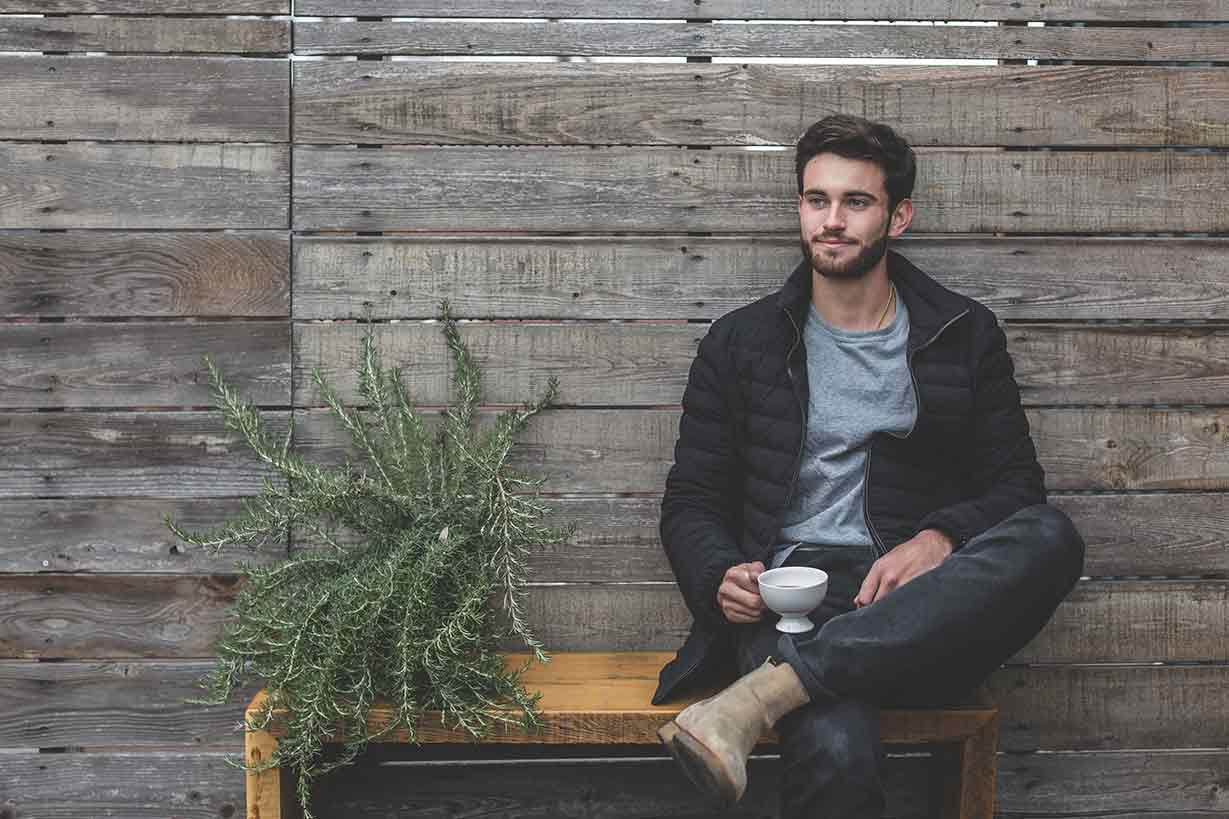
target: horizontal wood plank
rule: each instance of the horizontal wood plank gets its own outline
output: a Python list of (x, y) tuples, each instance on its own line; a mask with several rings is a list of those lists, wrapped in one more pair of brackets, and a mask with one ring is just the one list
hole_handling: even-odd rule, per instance
[[(1087, 581), (1080, 581), (1041, 632), (1009, 661), (1013, 663), (1065, 663), (1229, 661), (1229, 645), (1223, 632), (1229, 627), (1229, 591), (1223, 581)], [(603, 651), (668, 650), (683, 644), (692, 619), (673, 583), (658, 584), (533, 586), (527, 598), (527, 615), (536, 636), (552, 651)], [(503, 647), (508, 651), (525, 649), (511, 641)]]
[[(1217, 490), (1229, 487), (1229, 414), (1217, 409), (1090, 408), (1029, 408), (1026, 413), (1050, 491), (1095, 490)], [(666, 409), (566, 410), (548, 410), (532, 420), (510, 453), (509, 465), (547, 478), (542, 490), (549, 493), (660, 492), (671, 463), (678, 432), (679, 411)], [(354, 451), (329, 410), (300, 410), (295, 412), (295, 446), (311, 461), (338, 466)]]
[[(139, 496), (167, 498), (230, 497), (260, 493), (264, 479), (284, 488), (285, 480), (251, 451), (241, 433), (225, 428), (221, 411), (114, 412), (0, 413), (0, 450), (5, 466), (0, 471), (0, 496), (8, 499), (46, 497), (108, 497)], [(266, 433), (278, 444), (284, 439), (290, 422), (288, 411), (262, 411)]]
[(0, 27), (0, 49), (7, 51), (83, 52), (88, 51), (124, 52), (286, 54), (290, 51), (290, 20), (155, 17), (141, 18), (106, 17), (75, 17), (53, 18), (7, 18)]
[(288, 232), (184, 233), (148, 233), (73, 231), (61, 233), (0, 234), (0, 314), (9, 317), (95, 317), (118, 318), (149, 317), (287, 317), (290, 313), (290, 238)]
[[(704, 324), (634, 324), (474, 323), (463, 325), (460, 333), (483, 368), (483, 399), (493, 404), (514, 404), (542, 388), (548, 375), (560, 378), (562, 405), (659, 405), (680, 403), (698, 344), (709, 328)], [(1064, 325), (1007, 325), (1008, 345), (1024, 405), (1075, 404), (1217, 404), (1229, 389), (1229, 357), (1229, 330), (1211, 327)], [(318, 370), (348, 403), (365, 403), (357, 385), (364, 336), (370, 331), (385, 366), (403, 365), (408, 392), (423, 404), (446, 404), (451, 390), (451, 361), (439, 324), (312, 323), (294, 325), (294, 395), (297, 406), (324, 406), (323, 397), (312, 376)], [(39, 400), (55, 401), (56, 391)]]
[(1000, 751), (1019, 752), (1041, 749), (1188, 748), (1223, 748), (1229, 733), (1229, 688), (1225, 684), (1227, 669), (1224, 665), (1151, 667), (1102, 666), (1006, 668), (991, 674), (989, 688), (1002, 713)]
[[(1220, 493), (1185, 493), (1074, 495), (1050, 493), (1049, 502), (1070, 516), (1087, 545), (1083, 575), (1091, 577), (1136, 577), (1229, 578), (1229, 512)], [(528, 577), (536, 582), (675, 581), (659, 538), (660, 496), (659, 492), (647, 496), (610, 498), (558, 497), (548, 499), (548, 525), (577, 524), (576, 537), (568, 544), (534, 547), (528, 559)], [(292, 549), (318, 549), (309, 533), (292, 531)], [(338, 541), (349, 545), (360, 541), (357, 534), (344, 529)], [(27, 562), (12, 570), (29, 571)], [(127, 570), (118, 561), (113, 571)]]
[[(189, 745), (199, 749), (223, 748), (234, 751), (242, 748), (241, 724), (245, 707), (259, 688), (257, 684), (236, 692), (229, 704), (212, 708), (182, 703), (183, 698), (202, 696), (195, 684), (214, 664), (202, 661), (38, 662), (0, 660), (0, 710), (8, 716), (0, 722), (0, 748), (128, 745), (132, 749), (151, 746)], [(1002, 668), (989, 679), (1002, 709), (1003, 750), (1068, 749), (1201, 748), (1224, 745), (1229, 665), (1199, 666), (1093, 666)], [(672, 650), (663, 654), (662, 663), (674, 654)]]
[[(12, 113), (0, 120), (0, 139), (48, 140), (219, 141), (281, 142), (289, 141), (289, 65), (276, 61), (236, 58), (52, 56), (0, 56), (0, 94), (12, 102)], [(99, 22), (99, 18), (20, 18), (32, 23), (78, 21)], [(139, 84), (143, 92), (134, 95), (127, 90)]]
[(111, 144), (90, 142), (57, 144), (0, 143), (0, 188), (9, 194), (0, 200), (0, 228), (250, 228), (286, 228), (289, 220), (290, 156), (287, 145), (215, 144)]
[[(0, 495), (7, 497), (224, 497), (257, 493), (265, 476), (282, 486), (283, 479), (254, 456), (240, 434), (223, 428), (221, 412), (144, 412), (0, 413), (0, 451), (5, 457), (0, 473)], [(1222, 490), (1229, 487), (1228, 416), (1215, 409), (1105, 408), (1096, 410), (1051, 408), (1026, 410), (1049, 490)], [(509, 465), (547, 478), (543, 491), (553, 493), (660, 492), (672, 461), (679, 417), (677, 409), (551, 410), (532, 420), (510, 453)], [(329, 410), (301, 410), (295, 413), (295, 449), (309, 461), (335, 467), (357, 454)], [(288, 412), (265, 410), (267, 433), (278, 443), (285, 437)], [(366, 456), (359, 454), (355, 465), (365, 468)], [(493, 420), (493, 412), (483, 412), (482, 419)]]
[(59, 754), (13, 753), (4, 755), (6, 805), (19, 816), (37, 816), (49, 819), (84, 819), (101, 816), (122, 816), (137, 819), (164, 819), (170, 815), (182, 819), (215, 819), (242, 815), (245, 806), (244, 775), (227, 761), (235, 761), (235, 755), (216, 752), (198, 752), (185, 748), (160, 752), (63, 753)]
[(913, 146), (1229, 146), (1229, 110), (1219, 92), (1224, 78), (1220, 68), (1136, 66), (914, 66), (723, 64), (368, 61), (294, 61), (295, 141), (320, 143), (793, 145), (808, 125), (836, 109), (888, 123)]
[[(699, 231), (796, 231), (798, 222), (793, 152), (714, 149), (523, 147), (400, 146), (373, 150), (320, 146), (295, 146), (294, 229), (404, 230)], [(1223, 231), (1229, 229), (1229, 205), (1220, 193), (1229, 185), (1229, 155), (1159, 152), (1015, 152), (919, 148), (914, 232), (1034, 232)]]
[[(0, 704), (7, 719), (0, 720), (0, 748), (55, 748), (69, 746), (185, 746), (197, 749), (223, 749), (242, 754), (244, 709), (261, 686), (254, 684), (237, 691), (229, 703), (218, 706), (202, 706), (184, 701), (206, 695), (197, 683), (215, 666), (211, 661), (172, 662), (154, 661), (41, 663), (9, 660), (0, 661)], [(242, 782), (242, 772), (234, 772)]]
[(80, 14), (149, 14), (166, 15), (193, 14), (210, 15), (233, 14), (290, 14), (290, 0), (0, 0), (0, 13)]
[(242, 499), (163, 500), (161, 499), (93, 499), (0, 501), (0, 519), (5, 520), (7, 536), (0, 538), (0, 572), (85, 572), (187, 574), (222, 574), (239, 572), (239, 563), (263, 565), (285, 558), (287, 551), (286, 538), (272, 539), (263, 547), (230, 547), (219, 552), (181, 542), (163, 520), (165, 515), (188, 532), (204, 532), (238, 516), (242, 510)]
[(232, 575), (163, 577), (157, 576), (0, 575), (0, 588), (4, 588), (5, 610), (0, 616), (0, 657), (140, 658), (212, 657), (212, 647), (227, 619), (227, 609), (243, 579)]
[[(56, 572), (146, 574), (223, 574), (237, 572), (238, 562), (266, 564), (286, 556), (285, 544), (271, 542), (263, 548), (230, 547), (219, 553), (179, 542), (163, 521), (164, 514), (189, 531), (205, 531), (239, 515), (242, 499), (161, 500), (161, 499), (76, 499), (0, 501), (0, 518), (6, 522), (8, 536), (0, 541), (0, 571), (19, 573)], [(1219, 493), (1160, 493), (1156, 494), (1050, 495), (1049, 502), (1070, 516), (1087, 544), (1084, 574), (1093, 578), (1131, 576), (1229, 578), (1229, 513)], [(536, 582), (671, 582), (675, 580), (659, 540), (660, 491), (641, 497), (558, 497), (549, 499), (548, 525), (576, 523), (579, 528), (572, 543), (532, 549), (527, 577)], [(303, 533), (291, 538), (296, 548), (312, 548), (312, 537)], [(352, 532), (340, 542), (358, 542)]]
[(291, 327), (285, 322), (231, 321), (199, 323), (141, 322), (0, 324), (0, 343), (8, 358), (0, 386), (0, 406), (7, 408), (57, 407), (208, 406), (216, 402), (204, 356), (209, 354), (227, 383), (251, 403), (285, 405), (290, 404)]
[(1073, 0), (914, 0), (905, 4), (898, 0), (848, 0), (838, 5), (814, 0), (780, 0), (769, 6), (747, 0), (631, 0), (615, 4), (595, 4), (590, 0), (454, 0), (445, 10), (431, 0), (296, 0), (297, 15), (343, 16), (563, 17), (753, 19), (869, 19), (918, 20), (1056, 20), (1129, 21), (1225, 20), (1226, 14), (1222, 0), (1177, 0), (1160, 8), (1148, 0), (1099, 0), (1095, 5)]
[[(797, 231), (789, 235), (708, 237), (512, 236), (340, 237), (296, 236), (294, 242), (294, 319), (356, 319), (421, 318), (437, 318), (440, 299), (448, 298), (453, 315), (463, 318), (713, 319), (777, 290), (800, 259)], [(1123, 319), (1205, 320), (1229, 318), (1229, 241), (1224, 239), (1118, 238), (1099, 237), (967, 238), (914, 237), (907, 234), (890, 245), (945, 286), (980, 300), (1002, 319)]]
[(578, 22), (569, 21), (533, 22), (432, 20), (413, 21), (296, 21), (295, 52), (303, 55), (564, 55), (636, 57), (659, 56), (833, 58), (854, 59), (1014, 59), (1128, 61), (1207, 61), (1219, 59), (1229, 50), (1229, 30), (1217, 27), (1185, 28), (1076, 28), (973, 26), (808, 25), (760, 23), (721, 26), (704, 23)]
[[(0, 575), (0, 586), (7, 602), (5, 615), (0, 617), (0, 656), (31, 658), (208, 658), (228, 619), (227, 612), (245, 581), (234, 575), (39, 575)], [(1229, 585), (1224, 581), (1087, 581), (1080, 582), (1039, 635), (1010, 660), (1014, 663), (1161, 662), (1229, 661)], [(552, 651), (626, 651), (669, 650), (683, 643), (692, 622), (674, 583), (647, 583), (530, 585), (525, 613), (533, 633)], [(524, 650), (525, 646), (511, 640), (502, 647), (510, 651)]]

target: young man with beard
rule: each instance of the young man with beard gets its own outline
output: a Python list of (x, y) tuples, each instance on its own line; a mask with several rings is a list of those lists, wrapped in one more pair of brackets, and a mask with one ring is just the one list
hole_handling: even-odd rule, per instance
[[(944, 287), (887, 246), (911, 224), (916, 163), (912, 149), (887, 126), (853, 116), (832, 115), (814, 124), (797, 142), (796, 166), (802, 259), (780, 291), (717, 319), (701, 342), (686, 385), (675, 457), (662, 500), (661, 539), (695, 624), (677, 657), (662, 670), (655, 705), (732, 667), (739, 678), (719, 694), (686, 708), (658, 734), (697, 786), (729, 805), (745, 792), (747, 755), (768, 727), (778, 730), (782, 761), (783, 817), (878, 817), (884, 812), (879, 706), (933, 704), (959, 700), (1035, 636), (1082, 574), (1085, 543), (1067, 515), (1049, 504), (1003, 330), (990, 308)], [(829, 573), (827, 596), (811, 617), (817, 628), (801, 635), (779, 633), (756, 588), (758, 573), (783, 564), (813, 566)]]

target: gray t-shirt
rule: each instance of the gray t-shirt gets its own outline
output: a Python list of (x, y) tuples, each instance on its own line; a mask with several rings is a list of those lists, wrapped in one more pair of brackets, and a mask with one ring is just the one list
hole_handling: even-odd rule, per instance
[(811, 304), (804, 331), (810, 389), (806, 437), (796, 489), (787, 509), (771, 566), (780, 566), (800, 541), (835, 546), (869, 546), (873, 541), (863, 518), (863, 484), (866, 447), (874, 433), (885, 430), (902, 436), (911, 431), (917, 417), (916, 394), (905, 362), (909, 323), (906, 307), (898, 297), (893, 322), (881, 330), (852, 332), (828, 324)]

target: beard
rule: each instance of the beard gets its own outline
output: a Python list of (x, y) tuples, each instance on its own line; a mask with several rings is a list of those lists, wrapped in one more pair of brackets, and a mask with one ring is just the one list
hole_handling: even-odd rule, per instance
[(829, 256), (826, 248), (815, 249), (805, 238), (800, 238), (801, 251), (813, 270), (824, 277), (835, 279), (856, 279), (864, 276), (877, 265), (886, 253), (890, 239), (885, 222), (884, 231), (871, 243), (847, 259), (842, 260)]

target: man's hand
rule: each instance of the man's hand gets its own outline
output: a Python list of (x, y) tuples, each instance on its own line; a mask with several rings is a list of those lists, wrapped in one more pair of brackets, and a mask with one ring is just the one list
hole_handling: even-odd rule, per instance
[(762, 617), (765, 606), (758, 590), (758, 576), (766, 569), (761, 561), (738, 564), (727, 570), (717, 592), (718, 604), (727, 620), (734, 623), (743, 623), (759, 621)]
[(925, 529), (910, 539), (896, 546), (884, 556), (876, 560), (864, 581), (854, 601), (856, 607), (867, 605), (884, 597), (893, 590), (937, 566), (952, 553), (953, 545), (947, 534), (935, 529)]

